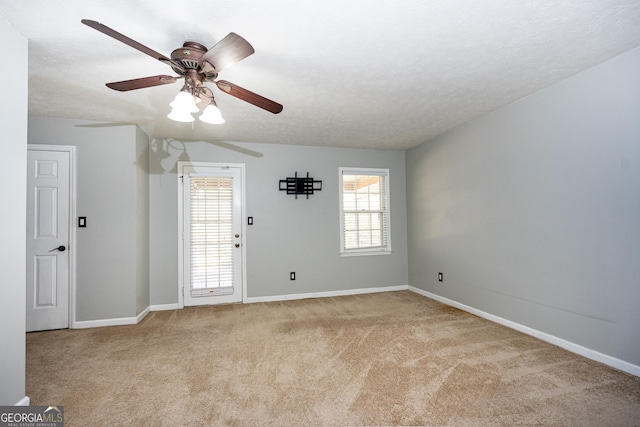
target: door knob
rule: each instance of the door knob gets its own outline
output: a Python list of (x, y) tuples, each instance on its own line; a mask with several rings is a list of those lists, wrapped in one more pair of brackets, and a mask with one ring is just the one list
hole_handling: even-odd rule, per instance
[(64, 252), (66, 249), (66, 247), (62, 245), (61, 245), (58, 247), (54, 248), (48, 252), (52, 252), (58, 250), (56, 251)]

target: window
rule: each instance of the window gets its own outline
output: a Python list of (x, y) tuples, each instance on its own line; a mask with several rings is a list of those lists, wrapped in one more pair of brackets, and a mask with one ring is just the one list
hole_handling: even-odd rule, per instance
[(353, 168), (339, 168), (340, 202), (340, 212), (341, 256), (358, 255), (389, 254), (391, 250), (389, 204), (389, 169)]

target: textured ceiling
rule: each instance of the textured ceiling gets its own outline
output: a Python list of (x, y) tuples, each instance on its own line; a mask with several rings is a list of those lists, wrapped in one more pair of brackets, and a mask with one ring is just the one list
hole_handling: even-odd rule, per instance
[[(171, 137), (177, 139), (403, 149), (418, 145), (450, 129), (640, 45), (640, 1), (588, 0), (406, 0), (402, 1), (340, 0), (307, 1), (297, 0), (184, 0), (180, 2), (161, 0), (0, 0), (0, 14), (29, 40), (29, 111), (31, 115), (138, 124), (150, 137)], [(104, 83), (173, 72), (168, 66), (80, 23), (83, 18), (96, 20), (167, 56), (187, 40), (196, 40), (210, 47), (232, 31), (246, 38), (255, 48), (256, 53), (222, 72), (219, 76), (285, 105), (282, 113), (274, 115), (212, 88), (226, 124), (178, 123), (167, 119), (168, 104), (181, 87), (181, 83), (121, 93), (107, 88)], [(4, 64), (3, 78), (8, 78), (11, 60)]]

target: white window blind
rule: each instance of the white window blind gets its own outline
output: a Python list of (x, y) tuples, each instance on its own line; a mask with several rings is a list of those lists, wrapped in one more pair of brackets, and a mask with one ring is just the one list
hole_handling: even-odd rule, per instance
[(387, 253), (391, 251), (389, 236), (389, 213), (388, 170), (374, 169), (351, 169), (341, 168), (340, 180), (341, 184), (341, 220), (342, 254), (349, 254)]
[(191, 216), (190, 231), (190, 255), (191, 289), (192, 295), (209, 294), (222, 288), (233, 287), (233, 179), (229, 177), (190, 176), (190, 212)]

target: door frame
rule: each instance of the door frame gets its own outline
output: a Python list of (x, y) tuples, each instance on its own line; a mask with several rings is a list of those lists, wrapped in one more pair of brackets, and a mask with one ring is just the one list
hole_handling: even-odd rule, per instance
[(77, 196), (76, 177), (77, 174), (76, 151), (76, 146), (35, 144), (27, 144), (27, 151), (40, 151), (63, 152), (69, 153), (69, 158), (70, 162), (69, 167), (69, 234), (68, 246), (69, 256), (69, 313), (69, 329), (74, 329), (76, 326), (76, 226), (75, 220), (76, 216), (76, 200)]
[(246, 262), (246, 223), (245, 219), (246, 203), (246, 184), (245, 163), (239, 163), (205, 162), (177, 161), (178, 208), (178, 290), (178, 309), (184, 308), (184, 245), (183, 241), (184, 227), (184, 195), (183, 180), (185, 167), (216, 167), (221, 168), (225, 167), (236, 168), (240, 168), (241, 178), (241, 210), (240, 214), (241, 220), (241, 235), (240, 239), (241, 249), (242, 303), (247, 303), (247, 285)]

